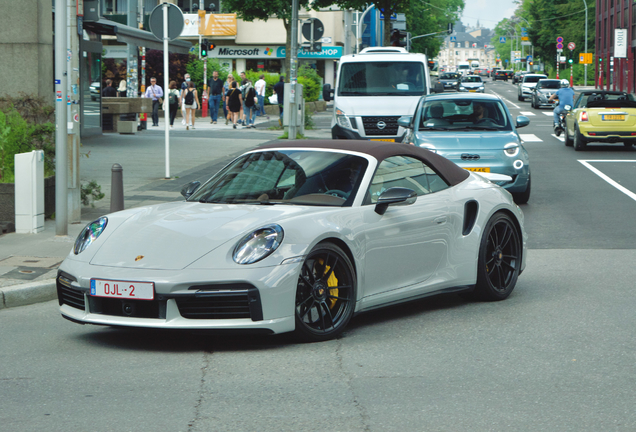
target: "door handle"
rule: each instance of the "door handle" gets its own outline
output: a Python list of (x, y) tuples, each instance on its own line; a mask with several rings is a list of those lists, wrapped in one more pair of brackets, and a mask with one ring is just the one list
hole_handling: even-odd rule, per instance
[(447, 221), (447, 217), (446, 216), (442, 216), (437, 218), (433, 221), (437, 224), (442, 224), (446, 222)]

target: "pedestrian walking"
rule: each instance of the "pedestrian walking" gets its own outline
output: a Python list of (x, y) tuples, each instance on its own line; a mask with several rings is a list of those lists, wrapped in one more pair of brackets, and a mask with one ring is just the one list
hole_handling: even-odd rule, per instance
[(227, 97), (226, 99), (227, 92), (231, 89), (231, 85), (233, 81), (234, 83), (234, 78), (232, 74), (228, 74), (226, 81), (223, 86), (224, 90), (223, 95), (223, 108), (224, 112), (225, 124), (228, 125), (229, 118), (230, 118), (228, 109), (227, 104)]
[[(238, 81), (241, 84), (238, 84), (242, 95), (243, 101), (245, 101), (245, 97), (246, 95), (245, 91), (247, 86), (247, 81), (245, 72), (241, 72), (239, 75), (240, 77)], [(245, 113), (241, 109), (240, 118), (238, 122), (239, 124), (243, 124), (245, 126), (246, 122), (245, 121)]]
[(274, 92), (277, 96), (280, 114), (279, 119), (279, 123), (282, 127), (283, 117), (284, 94), (284, 79), (285, 79), (284, 75), (280, 75), (279, 82), (275, 84), (274, 88)]
[(243, 113), (244, 111), (245, 121), (243, 126), (247, 128), (255, 128), (254, 119), (255, 121), (256, 113), (255, 106), (257, 102), (256, 92), (253, 86), (251, 81), (246, 79), (245, 81), (243, 94), (244, 96), (244, 105)]
[(226, 95), (226, 102), (232, 121), (234, 130), (235, 128), (236, 130), (238, 118), (243, 106), (243, 102), (241, 93), (239, 89), (236, 81), (232, 81), (231, 87), (228, 91)]
[(183, 91), (182, 103), (185, 107), (186, 111), (186, 131), (190, 128), (195, 129), (194, 124), (194, 119), (196, 110), (200, 105), (197, 91), (193, 82), (189, 80), (187, 89)]
[[(186, 73), (184, 76), (184, 81), (181, 85), (181, 98), (183, 98), (183, 95), (184, 91), (188, 88), (188, 84), (191, 80), (191, 78), (190, 74)], [(181, 104), (182, 118), (182, 125), (186, 125), (187, 124), (186, 119), (186, 109), (184, 104)]]
[(108, 79), (106, 81), (106, 87), (103, 89), (102, 94), (103, 97), (117, 97), (117, 93), (116, 89), (112, 86), (112, 80)]
[(264, 79), (264, 74), (261, 74), (254, 86), (257, 96), (259, 108), (257, 115), (261, 116), (265, 116), (264, 105), (264, 100), (266, 92), (266, 82)]
[(125, 80), (121, 80), (119, 84), (119, 86), (117, 90), (117, 96), (120, 97), (127, 97), (127, 84)]
[(174, 120), (179, 107), (180, 101), (180, 93), (177, 87), (176, 81), (171, 81), (169, 86), (168, 101), (169, 110), (170, 118), (170, 128), (173, 128)]
[(217, 122), (220, 103), (223, 98), (224, 90), (223, 85), (223, 81), (219, 79), (219, 75), (218, 71), (213, 71), (212, 78), (208, 81), (209, 95), (209, 104), (210, 116), (211, 118), (210, 123), (216, 124)]
[(152, 112), (152, 116), (153, 126), (158, 127), (159, 118), (158, 114), (159, 106), (161, 102), (160, 99), (164, 96), (162, 88), (156, 84), (157, 80), (153, 76), (150, 80), (151, 85), (147, 89), (145, 93), (145, 98), (152, 98), (153, 104)]

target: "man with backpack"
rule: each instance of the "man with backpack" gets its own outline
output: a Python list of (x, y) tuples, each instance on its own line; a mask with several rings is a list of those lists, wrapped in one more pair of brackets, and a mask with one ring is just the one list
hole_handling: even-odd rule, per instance
[(243, 126), (247, 128), (255, 128), (254, 121), (256, 116), (256, 112), (255, 107), (257, 98), (256, 97), (256, 92), (250, 80), (244, 79), (241, 87), (243, 88), (244, 102), (243, 108), (244, 110), (245, 120)]

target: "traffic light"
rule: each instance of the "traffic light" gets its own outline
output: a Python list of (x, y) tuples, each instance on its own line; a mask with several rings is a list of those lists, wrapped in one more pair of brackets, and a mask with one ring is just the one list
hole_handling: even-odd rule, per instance
[(448, 23), (447, 32), (449, 35), (453, 33), (453, 25), (452, 23)]
[(391, 36), (390, 40), (391, 46), (400, 47), (407, 47), (407, 32), (396, 29), (394, 29), (391, 34)]
[(568, 63), (571, 64), (573, 63), (573, 56), (572, 52), (570, 52), (568, 60)]
[(202, 40), (201, 49), (201, 57), (204, 58), (208, 56), (209, 43), (207, 38)]

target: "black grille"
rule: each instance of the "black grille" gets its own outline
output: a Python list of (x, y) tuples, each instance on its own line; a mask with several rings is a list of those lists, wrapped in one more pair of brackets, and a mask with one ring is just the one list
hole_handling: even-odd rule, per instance
[(480, 155), (476, 154), (462, 154), (461, 157), (462, 160), (467, 161), (475, 161), (480, 159)]
[[(363, 125), (366, 136), (396, 136), (398, 133), (398, 126), (397, 121), (399, 117), (395, 116), (387, 117), (382, 116), (380, 117), (362, 117)], [(385, 127), (381, 129), (377, 126), (379, 122), (384, 122)]]
[(177, 297), (176, 300), (180, 313), (184, 318), (193, 319), (232, 319), (249, 318), (255, 321), (259, 321), (263, 319), (261, 302), (258, 290), (254, 287), (248, 284), (239, 284), (235, 285), (211, 285), (190, 287), (198, 291), (192, 296)]
[(166, 301), (154, 300), (135, 300), (110, 298), (89, 296), (89, 309), (91, 313), (114, 316), (140, 318), (146, 318), (165, 319)]
[(81, 310), (85, 310), (85, 301), (84, 292), (71, 287), (72, 282), (77, 280), (73, 277), (60, 271), (56, 280), (56, 285), (59, 305), (67, 305)]

